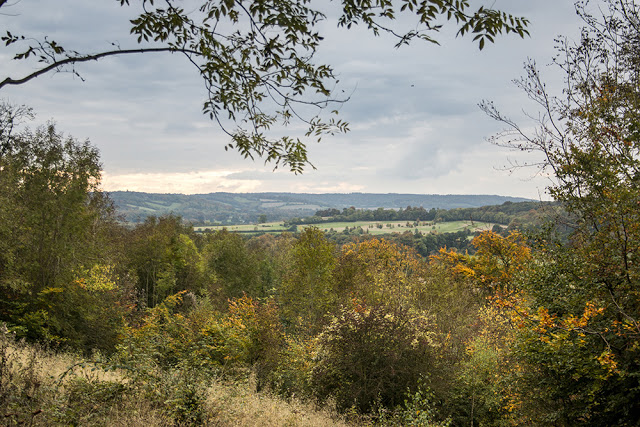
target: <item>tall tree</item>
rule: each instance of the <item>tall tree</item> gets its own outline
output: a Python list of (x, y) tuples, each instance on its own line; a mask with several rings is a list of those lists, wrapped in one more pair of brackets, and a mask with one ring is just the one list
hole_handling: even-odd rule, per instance
[(248, 248), (245, 240), (238, 234), (229, 232), (225, 229), (207, 236), (203, 251), (203, 258), (210, 275), (216, 278), (212, 281), (217, 285), (218, 298), (224, 305), (229, 298), (234, 298), (246, 295), (253, 297), (264, 297), (268, 294), (264, 286), (261, 264), (256, 254)]
[(112, 261), (110, 256), (111, 230), (115, 225), (112, 207), (108, 198), (99, 191), (101, 169), (97, 150), (87, 142), (80, 142), (57, 131), (53, 124), (17, 133), (8, 131), (27, 110), (5, 105), (0, 106), (0, 129), (4, 129), (0, 141), (0, 319), (24, 335), (34, 338), (45, 338), (79, 347), (112, 347), (115, 340), (115, 325), (122, 316), (115, 303), (119, 296), (113, 284), (115, 278), (109, 265)]
[[(375, 34), (388, 33), (397, 39), (397, 47), (418, 38), (434, 43), (433, 32), (441, 28), (443, 21), (455, 21), (460, 35), (471, 33), (481, 49), (499, 34), (512, 32), (524, 37), (528, 21), (494, 9), (481, 6), (474, 10), (468, 0), (342, 0), (334, 6), (340, 9), (325, 16), (327, 2), (306, 0), (196, 0), (185, 2), (174, 0), (118, 0), (122, 6), (141, 6), (144, 11), (131, 21), (131, 33), (137, 37), (137, 46), (97, 48), (94, 52), (79, 52), (54, 40), (55, 35), (39, 35), (15, 34), (9, 30), (1, 38), (9, 49), (15, 46), (14, 60), (38, 60), (35, 70), (21, 76), (7, 76), (0, 81), (0, 88), (24, 84), (41, 75), (66, 70), (78, 75), (75, 65), (111, 56), (160, 53), (179, 53), (196, 68), (204, 82), (206, 93), (203, 112), (223, 128), (232, 139), (226, 147), (238, 150), (245, 157), (259, 156), (299, 173), (308, 162), (305, 142), (285, 136), (275, 138), (269, 135), (269, 129), (278, 122), (287, 124), (293, 119), (299, 119), (307, 125), (306, 137), (321, 138), (323, 134), (347, 131), (347, 124), (323, 113), (328, 106), (345, 100), (335, 98), (331, 92), (338, 79), (330, 65), (314, 63), (314, 56), (323, 39), (318, 29), (329, 15), (337, 14), (337, 25), (348, 28), (362, 24)], [(408, 26), (394, 25), (399, 15), (414, 22)], [(14, 3), (0, 2), (0, 11), (9, 10)], [(304, 113), (310, 105), (316, 109), (310, 114)]]
[(291, 264), (278, 290), (283, 315), (291, 325), (299, 327), (304, 331), (317, 332), (323, 324), (324, 317), (333, 310), (335, 310), (338, 296), (333, 278), (333, 272), (336, 262), (336, 246), (327, 240), (324, 232), (314, 227), (309, 227), (304, 229), (290, 251)]
[(135, 227), (127, 236), (126, 261), (128, 267), (137, 275), (137, 288), (140, 303), (145, 306), (151, 308), (159, 304), (167, 297), (181, 291), (199, 292), (204, 285), (205, 279), (205, 267), (204, 262), (192, 238), (194, 232), (190, 226), (183, 225), (180, 217), (168, 215), (159, 218), (151, 216), (147, 218), (145, 222)]
[(20, 267), (14, 272), (37, 291), (54, 284), (60, 273), (77, 264), (77, 260), (90, 258), (95, 248), (93, 243), (99, 220), (110, 214), (110, 206), (98, 188), (101, 172), (97, 150), (87, 142), (81, 143), (60, 133), (51, 124), (33, 131), (25, 131), (3, 142), (3, 150), (0, 156), (0, 192), (3, 200), (2, 207), (7, 235), (2, 240), (11, 243), (13, 256), (20, 259)]
[(577, 9), (585, 23), (579, 43), (562, 41), (556, 62), (566, 73), (566, 89), (560, 98), (549, 94), (535, 64), (527, 64), (527, 77), (519, 83), (527, 95), (542, 107), (541, 119), (533, 136), (486, 102), (483, 108), (493, 117), (510, 125), (511, 129), (495, 139), (496, 143), (544, 154), (541, 167), (553, 173), (556, 182), (548, 188), (553, 197), (562, 202), (575, 220), (570, 238), (566, 243), (547, 238), (541, 240), (536, 262), (523, 286), (528, 299), (529, 308), (516, 310), (524, 328), (518, 351), (531, 370), (525, 379), (530, 388), (526, 393), (530, 408), (544, 406), (548, 410), (534, 414), (562, 425), (638, 425), (640, 410), (640, 349), (637, 342), (640, 337), (640, 265), (637, 261), (640, 256), (640, 105), (640, 7), (632, 0), (606, 0), (596, 16), (589, 13), (591, 2), (578, 2)]

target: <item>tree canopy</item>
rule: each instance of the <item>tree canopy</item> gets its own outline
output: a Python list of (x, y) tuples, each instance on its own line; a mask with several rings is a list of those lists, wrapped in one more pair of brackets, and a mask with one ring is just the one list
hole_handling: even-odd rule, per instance
[(640, 139), (638, 110), (640, 89), (638, 37), (640, 33), (640, 7), (632, 0), (606, 0), (595, 15), (589, 12), (588, 2), (578, 3), (577, 10), (585, 23), (578, 42), (561, 39), (556, 63), (565, 73), (566, 86), (561, 96), (554, 96), (547, 90), (538, 68), (532, 63), (526, 64), (527, 76), (518, 83), (541, 108), (535, 134), (503, 115), (491, 104), (485, 103), (484, 108), (491, 116), (509, 125), (509, 129), (495, 138), (496, 143), (523, 150), (541, 152), (544, 160), (539, 166), (553, 175), (555, 181), (548, 190), (556, 200), (561, 201), (573, 218), (568, 242), (549, 235), (538, 238), (537, 261), (519, 285), (525, 296), (510, 304), (524, 328), (514, 347), (527, 374), (519, 379), (528, 385), (526, 402), (548, 410), (531, 416), (556, 420), (562, 425), (638, 425), (638, 338), (640, 334), (640, 305), (638, 299), (640, 272), (637, 259), (640, 249)]
[[(316, 63), (314, 56), (323, 40), (319, 25), (332, 15), (339, 27), (365, 26), (375, 35), (386, 33), (395, 38), (397, 48), (416, 39), (437, 43), (434, 35), (447, 21), (455, 23), (459, 35), (472, 34), (480, 49), (503, 33), (514, 33), (523, 38), (527, 33), (527, 20), (489, 7), (472, 8), (468, 0), (342, 0), (331, 5), (326, 2), (306, 0), (195, 0), (186, 2), (173, 0), (117, 0), (122, 7), (141, 8), (141, 12), (130, 22), (130, 31), (138, 42), (127, 46), (113, 43), (106, 46), (96, 46), (92, 52), (80, 52), (55, 40), (55, 34), (16, 34), (9, 28), (0, 39), (17, 61), (36, 61), (35, 70), (20, 76), (0, 76), (0, 88), (24, 84), (39, 76), (65, 70), (79, 76), (77, 64), (112, 56), (169, 52), (183, 55), (197, 70), (205, 85), (204, 113), (219, 124), (231, 139), (225, 149), (235, 149), (246, 158), (262, 157), (276, 166), (287, 167), (298, 174), (309, 164), (305, 140), (348, 130), (348, 124), (336, 117), (337, 110), (329, 111), (331, 107), (347, 100), (335, 96), (332, 91), (339, 79), (331, 65)], [(270, 130), (277, 123), (288, 125), (293, 120), (306, 123), (305, 137), (274, 136)], [(0, 0), (0, 12), (10, 11), (13, 3)]]

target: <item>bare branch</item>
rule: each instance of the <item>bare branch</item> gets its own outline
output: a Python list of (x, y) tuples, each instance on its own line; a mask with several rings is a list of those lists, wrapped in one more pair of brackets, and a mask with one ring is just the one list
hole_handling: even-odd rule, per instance
[(159, 52), (178, 52), (197, 55), (201, 54), (194, 50), (170, 47), (162, 47), (160, 48), (149, 48), (131, 49), (107, 51), (92, 55), (74, 57), (70, 57), (60, 60), (55, 61), (47, 66), (19, 79), (7, 78), (0, 83), (0, 89), (8, 85), (18, 85), (26, 83), (31, 80), (49, 72), (57, 69), (66, 65), (92, 61), (96, 61), (102, 58), (112, 56), (132, 54), (150, 53)]

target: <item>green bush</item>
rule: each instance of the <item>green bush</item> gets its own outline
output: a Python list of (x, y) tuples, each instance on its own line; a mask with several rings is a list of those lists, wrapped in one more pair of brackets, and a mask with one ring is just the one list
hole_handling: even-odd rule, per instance
[(164, 373), (160, 380), (156, 386), (163, 390), (163, 399), (162, 403), (163, 411), (174, 424), (182, 426), (191, 425), (201, 425), (205, 422), (207, 412), (205, 404), (207, 395), (205, 383), (199, 374), (193, 369), (187, 370), (176, 370), (172, 372)]
[(311, 372), (311, 386), (314, 394), (321, 402), (334, 397), (338, 411), (354, 409), (361, 413), (370, 413), (380, 407), (390, 409), (402, 403), (407, 392), (415, 393), (420, 377), (434, 370), (435, 335), (433, 325), (426, 317), (412, 313), (407, 309), (382, 306), (368, 307), (364, 304), (354, 303), (353, 307), (342, 310), (318, 337), (318, 353), (315, 365)]
[(436, 409), (434, 392), (420, 379), (416, 391), (408, 394), (403, 404), (391, 412), (390, 416), (382, 416), (379, 421), (381, 425), (392, 427), (448, 427), (452, 425), (452, 420), (448, 418), (442, 421), (437, 421), (438, 415)]
[(291, 336), (286, 336), (286, 343), (279, 355), (278, 362), (268, 374), (267, 381), (271, 390), (278, 395), (288, 399), (293, 397), (302, 398), (308, 397), (311, 395), (309, 381), (310, 373), (313, 366), (313, 357), (316, 347), (316, 341), (312, 338), (307, 339)]

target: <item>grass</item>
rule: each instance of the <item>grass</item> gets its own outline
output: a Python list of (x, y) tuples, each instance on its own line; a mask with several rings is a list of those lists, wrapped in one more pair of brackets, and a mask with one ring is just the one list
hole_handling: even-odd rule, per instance
[(320, 427), (329, 426), (347, 426), (348, 424), (328, 409), (317, 409), (308, 404), (293, 400), (287, 402), (266, 393), (256, 393), (250, 383), (235, 385), (215, 384), (209, 388), (209, 394), (207, 402), (215, 416), (215, 426), (263, 426), (267, 427), (296, 426)]
[[(91, 364), (82, 364), (82, 358), (73, 354), (52, 352), (37, 346), (14, 341), (11, 335), (0, 324), (0, 417), (6, 425), (21, 425), (48, 426), (52, 425), (115, 426), (164, 426), (177, 425), (166, 411), (167, 401), (157, 401), (140, 392), (136, 384), (130, 384), (119, 371), (104, 371)], [(348, 426), (345, 421), (328, 409), (317, 409), (313, 405), (292, 400), (288, 402), (264, 392), (256, 392), (252, 380), (241, 380), (231, 383), (212, 380), (203, 392), (203, 419), (196, 424), (215, 426)]]

